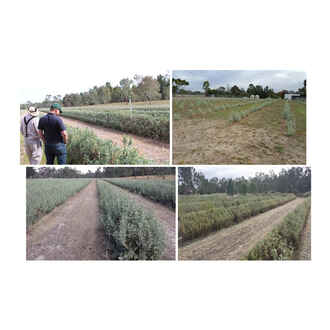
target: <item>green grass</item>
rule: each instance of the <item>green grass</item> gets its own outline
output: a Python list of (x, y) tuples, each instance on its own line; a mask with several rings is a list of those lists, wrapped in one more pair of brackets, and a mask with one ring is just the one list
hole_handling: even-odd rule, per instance
[(50, 179), (26, 179), (26, 218), (27, 228), (53, 209), (67, 200), (67, 198), (78, 192), (90, 182), (90, 179)]
[(126, 260), (156, 260), (160, 258), (165, 248), (165, 235), (162, 228), (152, 214), (146, 211), (137, 204), (124, 192), (112, 185), (98, 179), (97, 184), (99, 201), (100, 215), (100, 220), (103, 225), (107, 242), (107, 249), (111, 255), (111, 259)]

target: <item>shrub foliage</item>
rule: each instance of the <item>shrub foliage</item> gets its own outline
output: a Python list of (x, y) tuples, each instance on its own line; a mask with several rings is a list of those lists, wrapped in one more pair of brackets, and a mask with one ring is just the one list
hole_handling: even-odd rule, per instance
[(159, 259), (163, 252), (165, 245), (164, 231), (152, 214), (148, 213), (139, 206), (124, 193), (114, 186), (98, 179), (97, 183), (99, 198), (100, 216), (100, 220), (103, 225), (107, 242), (107, 247), (111, 254), (111, 258), (123, 260), (152, 260)]

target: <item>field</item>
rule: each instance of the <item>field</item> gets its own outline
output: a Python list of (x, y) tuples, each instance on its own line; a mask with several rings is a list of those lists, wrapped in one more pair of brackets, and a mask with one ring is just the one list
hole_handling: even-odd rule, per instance
[[(234, 98), (174, 97), (173, 102), (173, 164), (305, 164), (306, 162), (306, 103), (276, 99), (263, 99), (255, 100)], [(284, 114), (285, 103), (290, 105), (290, 113), (289, 120)]]
[[(157, 260), (175, 260), (175, 212), (170, 205), (163, 206), (160, 199), (156, 202), (121, 188), (103, 179), (27, 179), (27, 259), (52, 260)], [(167, 186), (174, 186), (173, 182), (160, 185), (153, 191), (159, 196), (163, 196), (158, 192)], [(154, 182), (152, 179), (143, 181)], [(131, 179), (135, 182), (140, 181)]]
[(57, 206), (63, 203), (69, 197), (76, 193), (90, 183), (90, 179), (27, 179), (26, 184), (26, 214), (27, 228), (34, 223), (44, 215), (48, 213)]
[(175, 189), (175, 180), (164, 180), (160, 179), (146, 180), (141, 179), (137, 180), (134, 180), (122, 178), (116, 179), (108, 179), (109, 182), (120, 187), (141, 195), (154, 201), (162, 204), (166, 205), (175, 209), (176, 198)]
[(267, 193), (265, 194), (252, 194), (230, 197), (223, 194), (179, 196), (179, 242), (181, 246), (179, 250), (179, 258), (183, 260), (284, 260), (299, 259), (310, 260), (310, 197), (304, 198), (298, 198), (293, 194)]
[[(142, 102), (134, 104), (134, 109), (131, 116), (129, 108), (127, 104), (112, 104), (81, 107), (71, 107), (63, 108), (62, 118), (68, 130), (69, 135), (68, 154), (67, 164), (105, 164), (169, 164), (169, 101), (154, 101), (149, 104)], [(28, 164), (28, 160), (24, 151), (23, 139), (21, 136), (20, 161), (21, 164)], [(26, 113), (21, 110), (21, 117)], [(49, 109), (41, 109), (45, 113)], [(45, 157), (43, 157), (42, 165), (45, 162)]]

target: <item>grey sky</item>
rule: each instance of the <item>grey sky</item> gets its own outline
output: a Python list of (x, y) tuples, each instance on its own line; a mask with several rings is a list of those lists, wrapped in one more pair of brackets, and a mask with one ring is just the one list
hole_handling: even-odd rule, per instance
[(246, 178), (254, 176), (257, 173), (263, 172), (268, 174), (272, 169), (275, 173), (279, 173), (282, 168), (288, 169), (294, 166), (272, 165), (266, 165), (262, 166), (258, 165), (251, 165), (247, 166), (241, 165), (237, 165), (235, 166), (193, 166), (196, 170), (201, 172), (209, 179), (214, 177), (223, 178), (221, 177), (228, 178), (235, 178), (244, 176)]
[(290, 90), (296, 90), (299, 88), (303, 87), (303, 82), (306, 78), (306, 73), (297, 71), (273, 70), (262, 71), (260, 70), (255, 71), (249, 70), (186, 70), (182, 71), (173, 71), (173, 77), (187, 80), (190, 86), (186, 86), (186, 89), (193, 90), (202, 90), (202, 85), (205, 80), (210, 81), (210, 88), (215, 89), (221, 86), (226, 87), (227, 83), (231, 88), (234, 84), (241, 88), (247, 88), (250, 83), (257, 85), (268, 86), (274, 89), (275, 92), (285, 89)]
[(120, 80), (127, 77), (133, 79), (134, 75), (136, 74), (145, 76), (150, 75), (155, 78), (160, 74), (166, 75), (169, 71), (161, 69), (157, 70), (153, 69), (146, 69), (140, 72), (139, 67), (135, 70), (123, 67), (115, 67), (102, 71), (94, 71), (93, 74), (79, 75), (73, 74), (65, 75), (61, 72), (56, 73), (41, 77), (34, 76), (30, 76), (26, 79), (22, 80), (23, 84), (18, 89), (17, 96), (20, 103), (24, 103), (28, 101), (35, 102), (42, 102), (47, 94), (54, 95), (61, 95), (62, 97), (66, 94), (71, 93), (78, 93), (87, 91), (95, 86), (99, 86), (103, 85), (107, 82), (110, 82), (113, 87), (119, 85)]

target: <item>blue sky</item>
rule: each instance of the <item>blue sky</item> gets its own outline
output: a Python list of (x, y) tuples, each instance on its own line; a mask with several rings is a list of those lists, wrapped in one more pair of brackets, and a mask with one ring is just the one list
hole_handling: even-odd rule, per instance
[(268, 86), (274, 89), (275, 92), (285, 89), (290, 90), (296, 90), (303, 86), (303, 82), (306, 78), (306, 73), (297, 71), (273, 70), (258, 70), (254, 71), (250, 70), (191, 70), (177, 71), (173, 71), (173, 77), (187, 80), (190, 84), (185, 89), (194, 90), (202, 90), (202, 83), (207, 80), (210, 82), (210, 88), (215, 89), (221, 86), (225, 87), (228, 85), (231, 87), (235, 85), (246, 89), (250, 83), (257, 85)]

